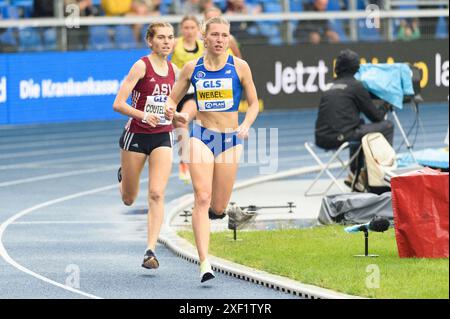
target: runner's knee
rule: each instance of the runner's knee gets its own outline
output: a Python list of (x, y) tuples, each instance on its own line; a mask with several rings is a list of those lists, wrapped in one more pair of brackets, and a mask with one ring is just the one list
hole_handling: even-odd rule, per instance
[(195, 202), (197, 206), (207, 207), (209, 208), (211, 201), (211, 193), (209, 192), (203, 191), (199, 191), (195, 193)]
[(149, 193), (149, 201), (151, 202), (158, 203), (163, 201), (164, 196), (164, 192), (160, 191), (150, 190)]
[(127, 206), (131, 206), (134, 202), (136, 198), (137, 197), (129, 194), (123, 194), (122, 196), (122, 200), (125, 205)]
[(213, 203), (211, 204), (211, 208), (217, 216), (223, 213), (226, 209), (227, 208), (227, 204), (219, 204)]

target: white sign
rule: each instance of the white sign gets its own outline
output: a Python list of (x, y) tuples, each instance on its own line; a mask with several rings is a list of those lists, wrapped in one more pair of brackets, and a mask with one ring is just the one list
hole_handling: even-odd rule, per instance
[(449, 87), (449, 60), (444, 60), (443, 62), (441, 54), (437, 53), (435, 57), (436, 73), (436, 86), (439, 87), (443, 86), (445, 87)]
[(96, 80), (92, 77), (88, 77), (85, 81), (76, 81), (72, 78), (68, 78), (67, 81), (59, 82), (54, 81), (51, 79), (44, 79), (39, 83), (33, 79), (21, 80), (19, 84), (20, 90), (20, 98), (23, 100), (29, 99), (48, 98), (82, 97), (87, 96), (116, 95), (119, 90), (121, 83), (122, 82), (116, 79), (104, 80)]
[(1, 77), (0, 80), (0, 103), (5, 103), (7, 100), (7, 81), (6, 77)]
[(320, 59), (317, 66), (304, 66), (302, 61), (298, 61), (295, 68), (290, 66), (284, 67), (280, 61), (275, 62), (275, 79), (273, 83), (271, 82), (266, 83), (266, 88), (271, 95), (277, 95), (282, 92), (286, 94), (292, 94), (296, 92), (305, 93), (311, 93), (328, 90), (331, 85), (326, 83), (326, 75), (330, 71), (323, 60)]

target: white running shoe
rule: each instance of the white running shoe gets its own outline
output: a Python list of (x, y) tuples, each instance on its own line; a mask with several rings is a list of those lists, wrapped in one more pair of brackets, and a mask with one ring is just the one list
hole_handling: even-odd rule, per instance
[(201, 279), (201, 283), (202, 283), (215, 278), (215, 276), (210, 264), (208, 260), (204, 260), (200, 265), (200, 270), (201, 274), (200, 275)]

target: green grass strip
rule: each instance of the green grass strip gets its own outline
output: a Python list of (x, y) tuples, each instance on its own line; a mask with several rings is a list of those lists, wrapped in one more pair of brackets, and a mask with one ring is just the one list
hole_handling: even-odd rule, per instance
[[(399, 258), (393, 228), (384, 233), (369, 233), (369, 253), (380, 255), (376, 258), (356, 258), (354, 254), (364, 254), (364, 233), (350, 234), (344, 233), (344, 226), (334, 225), (304, 229), (291, 229), (267, 231), (238, 231), (239, 241), (232, 241), (232, 231), (211, 233), (210, 254), (247, 266), (290, 278), (304, 283), (330, 289), (348, 294), (373, 298), (449, 298), (449, 259), (436, 259)], [(193, 232), (183, 231), (178, 234), (194, 244)]]

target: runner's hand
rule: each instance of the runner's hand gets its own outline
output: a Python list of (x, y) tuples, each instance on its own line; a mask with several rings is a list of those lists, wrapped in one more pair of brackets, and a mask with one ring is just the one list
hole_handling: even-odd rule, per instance
[(181, 124), (185, 124), (189, 123), (189, 114), (184, 112), (183, 113), (175, 112), (174, 117), (174, 121), (176, 121)]
[(174, 115), (176, 111), (174, 108), (175, 107), (170, 107), (166, 106), (165, 111), (165, 118), (170, 121), (172, 121), (174, 117)]
[(153, 128), (157, 126), (158, 125), (160, 121), (159, 116), (152, 114), (148, 114), (147, 118), (146, 120), (148, 125), (149, 125)]
[(237, 129), (237, 137), (240, 139), (247, 139), (249, 134), (249, 129), (250, 127), (244, 123), (242, 123)]

